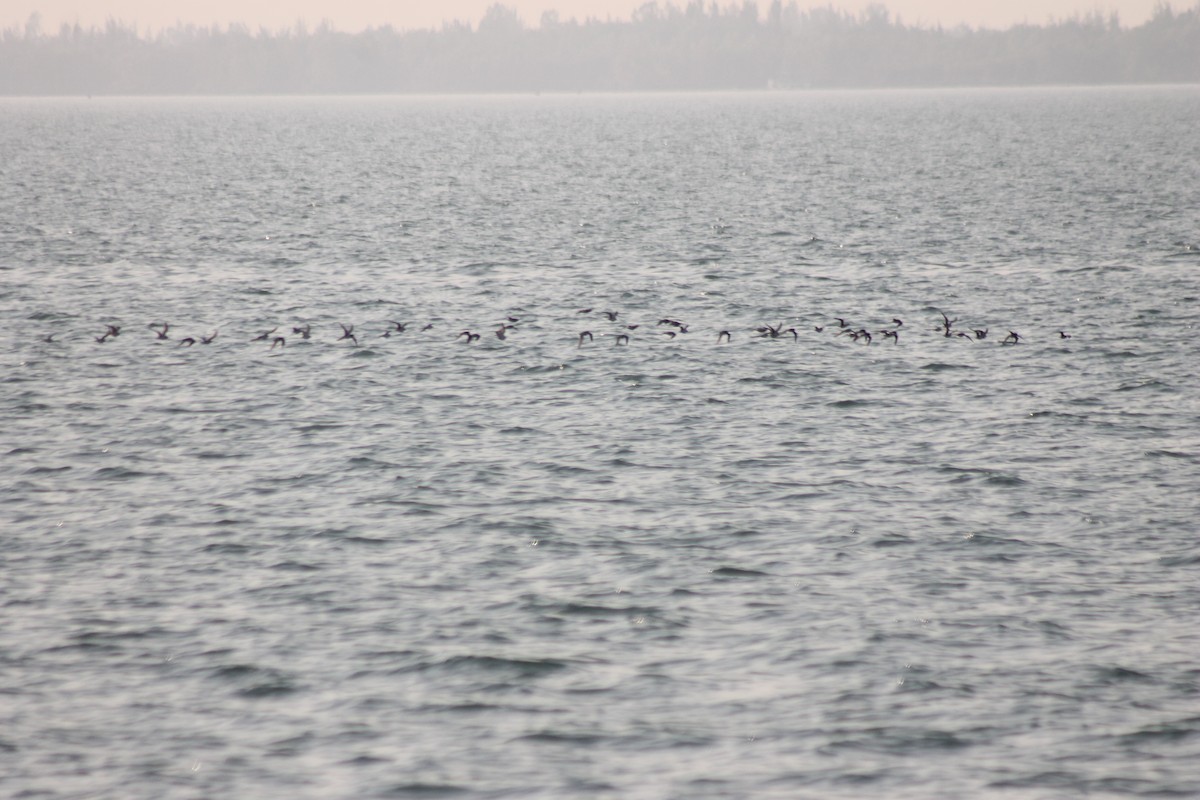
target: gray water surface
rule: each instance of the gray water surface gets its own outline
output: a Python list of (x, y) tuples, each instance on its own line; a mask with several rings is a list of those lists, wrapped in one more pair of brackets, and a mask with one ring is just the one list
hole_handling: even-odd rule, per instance
[[(1200, 88), (466, 98), (2, 100), (0, 111), (0, 795), (16, 797), (1010, 798), (1200, 797), (1200, 347)], [(870, 345), (839, 334), (837, 318), (874, 334)], [(780, 325), (797, 333), (761, 338), (755, 328)]]

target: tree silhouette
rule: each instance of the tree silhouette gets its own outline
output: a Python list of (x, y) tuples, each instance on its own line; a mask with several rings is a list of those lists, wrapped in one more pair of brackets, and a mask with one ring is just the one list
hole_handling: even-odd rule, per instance
[(879, 3), (852, 15), (829, 6), (803, 9), (794, 1), (771, 0), (764, 10), (753, 0), (726, 4), (690, 0), (684, 5), (645, 1), (627, 21), (563, 19), (556, 11), (544, 12), (537, 27), (528, 27), (514, 9), (495, 2), (476, 27), (458, 21), (434, 30), (398, 31), (387, 25), (354, 34), (338, 32), (326, 21), (311, 29), (303, 21), (279, 31), (180, 25), (145, 36), (133, 25), (109, 18), (103, 27), (61, 26), (55, 35), (47, 35), (36, 12), (22, 26), (0, 30), (0, 94), (212, 94), (677, 90), (913, 86), (978, 86), (1200, 81), (1200, 2), (1183, 12), (1161, 2), (1150, 20), (1138, 27), (1123, 28), (1115, 15), (1087, 14), (1036, 26), (1018, 25), (1005, 30), (906, 26)]

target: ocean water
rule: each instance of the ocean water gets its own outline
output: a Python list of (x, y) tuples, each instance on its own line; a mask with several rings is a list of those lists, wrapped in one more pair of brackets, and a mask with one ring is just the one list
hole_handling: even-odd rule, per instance
[(1200, 87), (616, 96), (0, 100), (0, 796), (19, 798), (683, 798), (1200, 797)]

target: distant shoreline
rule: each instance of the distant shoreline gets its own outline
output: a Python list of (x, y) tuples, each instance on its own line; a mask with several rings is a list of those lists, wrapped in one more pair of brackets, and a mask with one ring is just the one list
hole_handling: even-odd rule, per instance
[(1165, 5), (1144, 25), (1128, 29), (1097, 13), (1044, 26), (1016, 26), (1005, 31), (909, 27), (893, 19), (878, 5), (858, 15), (778, 4), (765, 19), (711, 6), (709, 12), (657, 7), (631, 22), (561, 23), (529, 30), (512, 11), (495, 5), (476, 29), (464, 24), (435, 31), (400, 32), (385, 28), (347, 35), (328, 28), (253, 34), (242, 26), (173, 28), (148, 38), (114, 21), (103, 29), (63, 26), (56, 35), (9, 30), (0, 35), (0, 96), (81, 96), (378, 95), (886, 89), (1200, 84), (1200, 1), (1193, 9), (1178, 13)]
[(90, 94), (38, 94), (0, 93), (0, 100), (133, 100), (244, 99), (249, 100), (330, 99), (462, 99), (475, 97), (492, 99), (511, 98), (633, 97), (715, 95), (728, 96), (770, 96), (796, 94), (836, 94), (974, 92), (1166, 89), (1200, 88), (1200, 80), (1188, 82), (1076, 84), (941, 86), (883, 86), (861, 87), (708, 90), (704, 89), (676, 90), (634, 90), (616, 91), (594, 90), (576, 91), (414, 92), (376, 93), (356, 92), (328, 93), (238, 93)]

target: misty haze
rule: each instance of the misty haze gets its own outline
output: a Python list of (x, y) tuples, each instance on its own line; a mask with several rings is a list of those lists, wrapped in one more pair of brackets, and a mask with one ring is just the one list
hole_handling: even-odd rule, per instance
[(1090, 13), (1043, 27), (1024, 25), (1002, 30), (908, 26), (895, 20), (881, 4), (853, 14), (827, 9), (802, 10), (795, 2), (717, 6), (695, 0), (685, 6), (647, 2), (627, 22), (563, 19), (549, 11), (530, 29), (511, 8), (494, 4), (476, 27), (461, 22), (433, 30), (400, 32), (385, 26), (350, 35), (323, 25), (278, 31), (184, 25), (143, 37), (134, 26), (111, 22), (101, 30), (63, 24), (58, 31), (43, 31), (36, 13), (22, 29), (7, 29), (0, 38), (0, 94), (129, 94), (396, 93), (764, 89), (769, 88), (907, 87), (1200, 82), (1200, 5), (1178, 13), (1165, 4), (1143, 25), (1123, 28), (1116, 17)]

